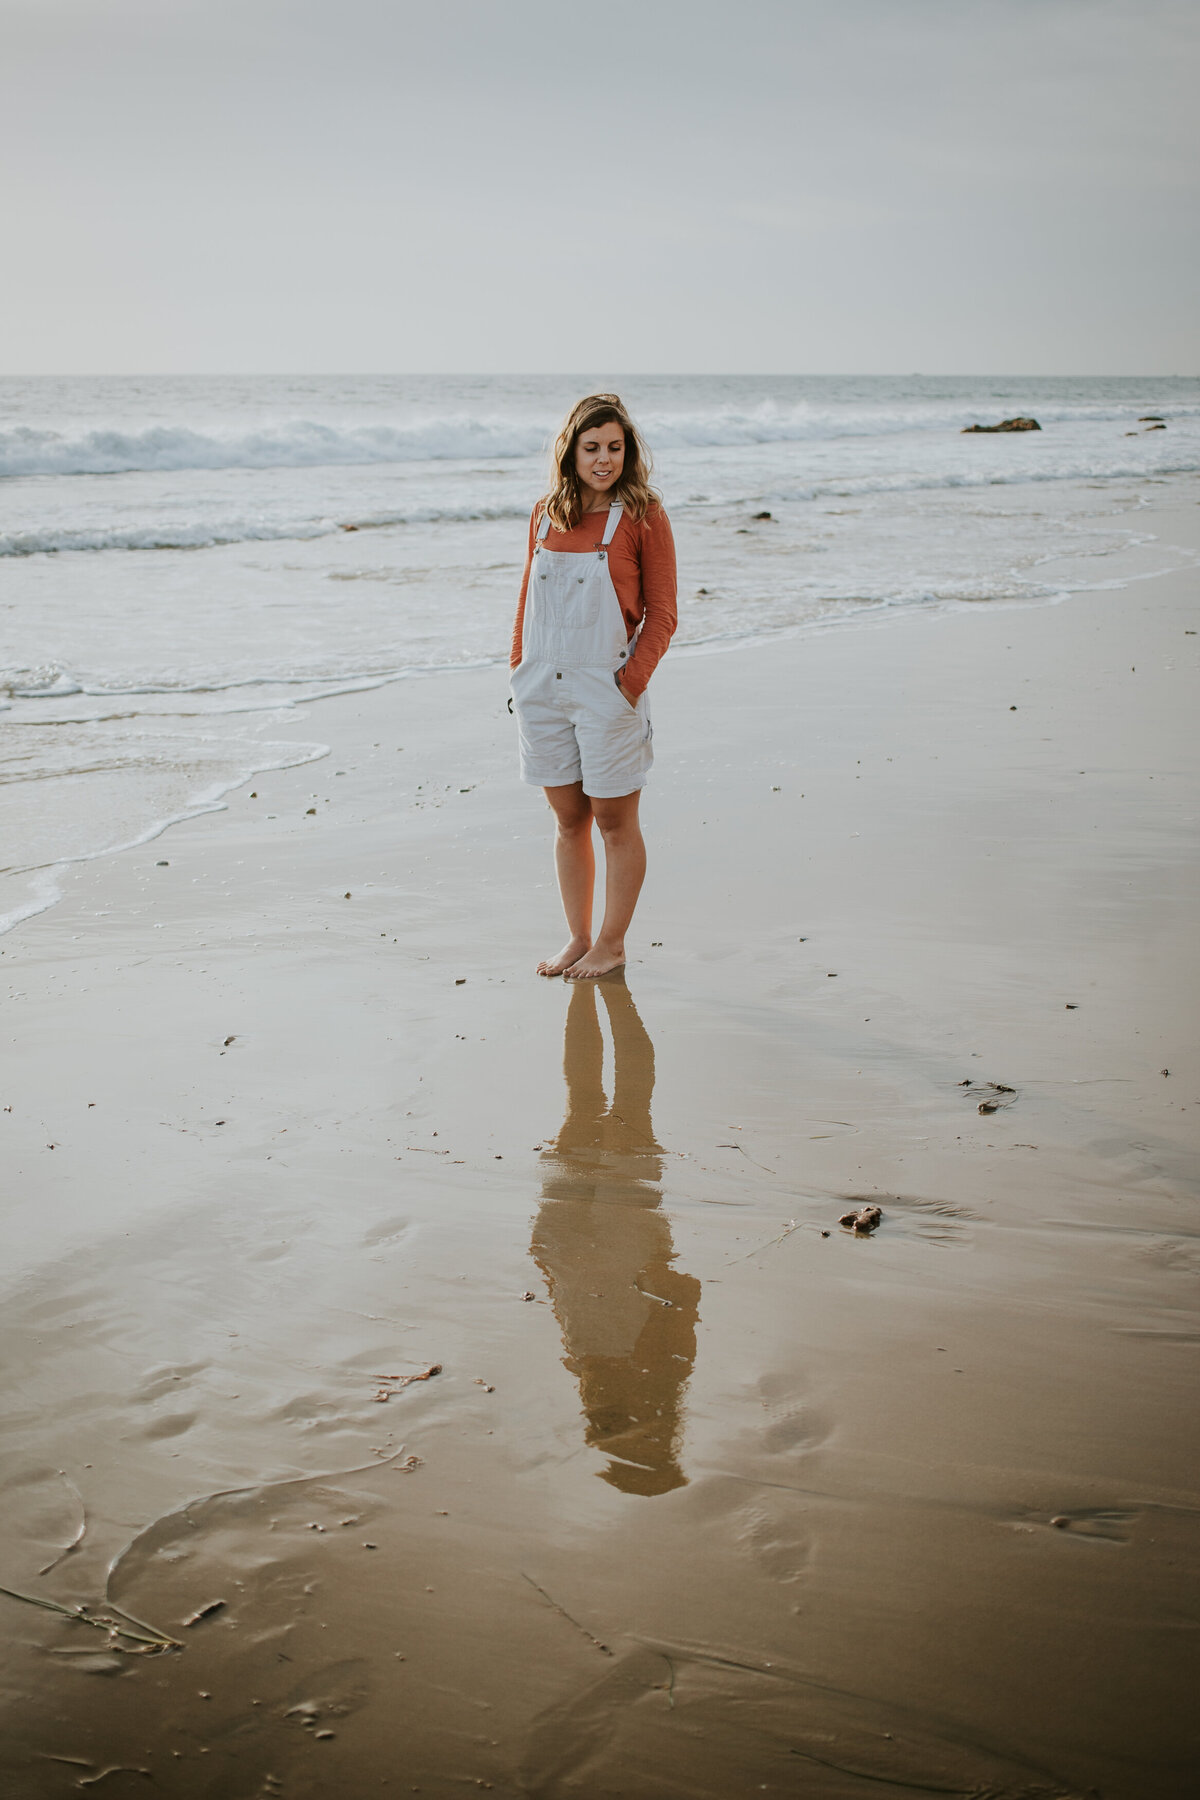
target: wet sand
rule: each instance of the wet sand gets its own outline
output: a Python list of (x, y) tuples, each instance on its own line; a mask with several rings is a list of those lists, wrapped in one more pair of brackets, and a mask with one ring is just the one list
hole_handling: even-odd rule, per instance
[[(62, 905), (0, 942), (9, 1047), (4, 1078), (6, 1443), (0, 1576), (5, 1634), (5, 1795), (359, 1796), (374, 1792), (605, 1797), (971, 1795), (1183, 1800), (1197, 1784), (1197, 1359), (1196, 730), (1200, 640), (1195, 576), (1170, 575), (1040, 609), (911, 616), (666, 663), (654, 685), (658, 762), (645, 809), (653, 866), (626, 975), (573, 990), (530, 973), (560, 934), (541, 798), (518, 787), (502, 678), (483, 670), (324, 703), (298, 724), (333, 753), (136, 852), (79, 870)], [(878, 1231), (858, 1237), (836, 1221), (861, 1201), (883, 1208)], [(1194, 507), (1163, 522), (1179, 543), (1200, 543)]]

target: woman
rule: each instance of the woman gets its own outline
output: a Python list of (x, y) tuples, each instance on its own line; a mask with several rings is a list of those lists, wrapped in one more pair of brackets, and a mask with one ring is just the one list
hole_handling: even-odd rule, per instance
[[(645, 850), (638, 820), (639, 800), (652, 760), (647, 684), (677, 625), (675, 555), (669, 520), (649, 483), (650, 459), (618, 396), (602, 393), (584, 398), (569, 412), (553, 448), (550, 492), (533, 508), (528, 553), (512, 639), (512, 697), (519, 724), (522, 780), (543, 788), (556, 820), (556, 870), (569, 939), (557, 955), (538, 964), (539, 975), (593, 979), (625, 965), (625, 940), (645, 874)], [(605, 912), (598, 935), (592, 936), (594, 872), (593, 821), (605, 842)]]

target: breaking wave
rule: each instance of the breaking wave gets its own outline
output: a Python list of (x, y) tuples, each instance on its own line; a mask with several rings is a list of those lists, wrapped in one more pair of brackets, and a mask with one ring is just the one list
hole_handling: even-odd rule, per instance
[[(552, 418), (509, 418), (448, 414), (392, 424), (333, 425), (299, 418), (249, 430), (208, 431), (181, 425), (95, 428), (73, 434), (23, 425), (0, 432), (0, 477), (99, 475), (159, 471), (289, 468), (528, 458), (544, 455), (556, 425)], [(915, 403), (908, 406), (788, 404), (766, 401), (754, 406), (642, 412), (641, 422), (653, 446), (663, 449), (746, 446), (919, 432), (956, 432), (982, 418), (1013, 411), (1011, 404)], [(1137, 406), (1037, 404), (1037, 414), (1045, 423), (1066, 424), (1136, 419)], [(1200, 406), (1173, 406), (1166, 415), (1178, 419), (1200, 416)]]

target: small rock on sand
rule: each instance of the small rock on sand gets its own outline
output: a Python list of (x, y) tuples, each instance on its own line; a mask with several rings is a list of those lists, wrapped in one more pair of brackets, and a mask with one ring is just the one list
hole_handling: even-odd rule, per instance
[(877, 1205), (867, 1204), (840, 1216), (838, 1223), (860, 1235), (865, 1235), (875, 1230), (880, 1224), (882, 1217), (881, 1209)]

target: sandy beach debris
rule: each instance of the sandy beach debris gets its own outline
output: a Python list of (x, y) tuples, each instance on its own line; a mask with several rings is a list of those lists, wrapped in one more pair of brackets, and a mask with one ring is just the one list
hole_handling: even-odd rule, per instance
[(385, 1403), (396, 1393), (416, 1382), (424, 1382), (441, 1373), (443, 1365), (434, 1364), (422, 1371), (406, 1375), (376, 1374), (371, 1378), (381, 1384), (373, 1397), (374, 1402)]
[(877, 1229), (883, 1217), (880, 1206), (873, 1204), (866, 1204), (840, 1215), (838, 1223), (859, 1235), (867, 1235)]
[[(1014, 1104), (1017, 1097), (1017, 1090), (1010, 1085), (989, 1080), (985, 1086), (990, 1091), (986, 1097), (978, 1102), (977, 1110), (981, 1114), (991, 1114), (1002, 1108)], [(977, 1094), (983, 1084), (976, 1084), (968, 1077), (956, 1084), (963, 1088), (975, 1086)], [(974, 1099), (975, 1095), (969, 1097)]]
[(84, 1788), (99, 1784), (109, 1776), (130, 1773), (141, 1776), (149, 1780), (153, 1780), (152, 1772), (149, 1768), (138, 1765), (126, 1764), (108, 1764), (101, 1768), (94, 1774), (81, 1777), (74, 1785)]
[(217, 1598), (203, 1605), (182, 1621), (184, 1627), (189, 1628), (193, 1627), (205, 1619), (226, 1608), (227, 1602), (222, 1598)]
[(538, 1583), (524, 1571), (520, 1571), (524, 1578), (547, 1603), (601, 1652), (607, 1656), (613, 1656), (613, 1651), (568, 1612)]
[[(152, 1654), (183, 1648), (180, 1641), (127, 1614), (116, 1615), (120, 1610), (114, 1607), (107, 1613), (93, 1612), (89, 1605), (82, 1602), (69, 1606), (47, 1598), (29, 1594), (1, 1585), (0, 1592), (12, 1598), (57, 1614), (70, 1621), (83, 1623), (107, 1632), (111, 1649), (128, 1654)], [(130, 1650), (122, 1639), (138, 1647)]]
[(44, 1575), (52, 1571), (64, 1560), (80, 1548), (87, 1530), (88, 1523), (86, 1505), (81, 1492), (62, 1469), (57, 1472), (60, 1479), (79, 1502), (80, 1510), (80, 1523), (74, 1536), (51, 1561), (38, 1570), (38, 1575)]

